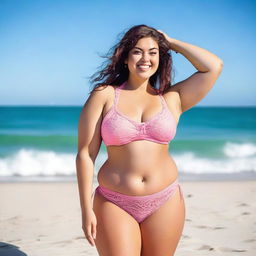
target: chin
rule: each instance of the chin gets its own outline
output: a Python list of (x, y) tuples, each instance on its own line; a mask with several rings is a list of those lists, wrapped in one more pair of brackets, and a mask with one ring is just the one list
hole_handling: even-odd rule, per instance
[(147, 79), (148, 79), (156, 73), (150, 73), (146, 74), (140, 73), (136, 73), (136, 76), (140, 78)]
[(136, 77), (140, 80), (146, 80), (150, 78), (150, 76), (138, 76)]

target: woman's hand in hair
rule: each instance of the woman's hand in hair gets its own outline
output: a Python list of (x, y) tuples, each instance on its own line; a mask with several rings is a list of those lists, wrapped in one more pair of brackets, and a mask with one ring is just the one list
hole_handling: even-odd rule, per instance
[(178, 52), (172, 48), (173, 39), (167, 35), (167, 34), (160, 30), (157, 30), (158, 32), (163, 34), (165, 38), (169, 43), (170, 45), (170, 49), (175, 51), (177, 55)]
[(167, 34), (160, 30), (156, 30), (160, 33), (163, 34), (165, 38), (167, 41), (171, 42), (171, 39)]

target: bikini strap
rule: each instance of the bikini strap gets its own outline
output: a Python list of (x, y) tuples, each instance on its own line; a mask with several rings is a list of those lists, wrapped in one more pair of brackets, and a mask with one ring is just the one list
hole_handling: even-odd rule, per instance
[(164, 95), (160, 93), (159, 95), (162, 101), (163, 105), (167, 108), (168, 108), (166, 101), (163, 96)]
[(115, 109), (118, 102), (120, 93), (120, 88), (121, 90), (124, 86), (125, 82), (124, 83), (117, 87), (115, 87), (115, 94), (114, 105)]

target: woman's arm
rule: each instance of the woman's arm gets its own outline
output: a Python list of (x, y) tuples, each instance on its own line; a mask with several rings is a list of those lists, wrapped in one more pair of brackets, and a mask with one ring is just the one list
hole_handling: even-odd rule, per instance
[(77, 175), (81, 209), (83, 214), (92, 209), (92, 183), (93, 179), (94, 167), (95, 160), (99, 151), (102, 139), (101, 140), (100, 127), (102, 119), (102, 111), (104, 107), (105, 101), (105, 96), (104, 90), (96, 90), (98, 91), (93, 91), (87, 100), (81, 112), (80, 117), (78, 128), (78, 152), (76, 158), (76, 165)]
[(196, 104), (206, 96), (215, 83), (221, 72), (223, 67), (223, 61), (218, 57), (214, 54), (210, 52), (205, 49), (199, 47), (170, 37), (161, 31), (159, 32), (164, 34), (165, 38), (170, 42), (171, 49), (185, 56), (198, 71), (186, 79), (182, 81), (177, 83), (173, 86), (171, 86), (170, 91), (175, 91), (179, 93), (180, 99), (181, 109), (181, 113), (187, 110)]
[(102, 114), (105, 103), (106, 103), (104, 90), (96, 90), (91, 93), (82, 110), (80, 117), (78, 128), (78, 152), (76, 158), (76, 165), (78, 184), (80, 200), (81, 209), (82, 213), (82, 228), (85, 234), (86, 238), (93, 247), (95, 245), (94, 240), (96, 237), (96, 233), (97, 220), (95, 215), (93, 211), (92, 198), (92, 183), (93, 179), (94, 167), (95, 160), (99, 151), (102, 140), (100, 130), (102, 119)]
[(205, 72), (219, 70), (223, 65), (223, 61), (218, 57), (214, 54), (205, 49), (199, 47), (173, 38), (168, 37), (168, 41), (170, 42), (171, 46), (171, 50), (173, 50), (180, 53), (189, 60), (194, 67), (199, 71), (201, 72)]

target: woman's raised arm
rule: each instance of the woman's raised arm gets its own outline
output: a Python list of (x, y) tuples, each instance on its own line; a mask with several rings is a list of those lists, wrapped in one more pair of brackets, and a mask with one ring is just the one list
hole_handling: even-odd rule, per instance
[(195, 105), (204, 98), (211, 89), (215, 83), (217, 79), (221, 73), (223, 66), (223, 61), (219, 57), (205, 49), (199, 47), (170, 37), (161, 31), (158, 31), (164, 34), (165, 38), (169, 41), (171, 46), (171, 50), (181, 54), (188, 59), (191, 63), (198, 71), (196, 72), (186, 79), (171, 86), (170, 91), (174, 90), (178, 92), (180, 97), (181, 106), (182, 112), (183, 112)]

